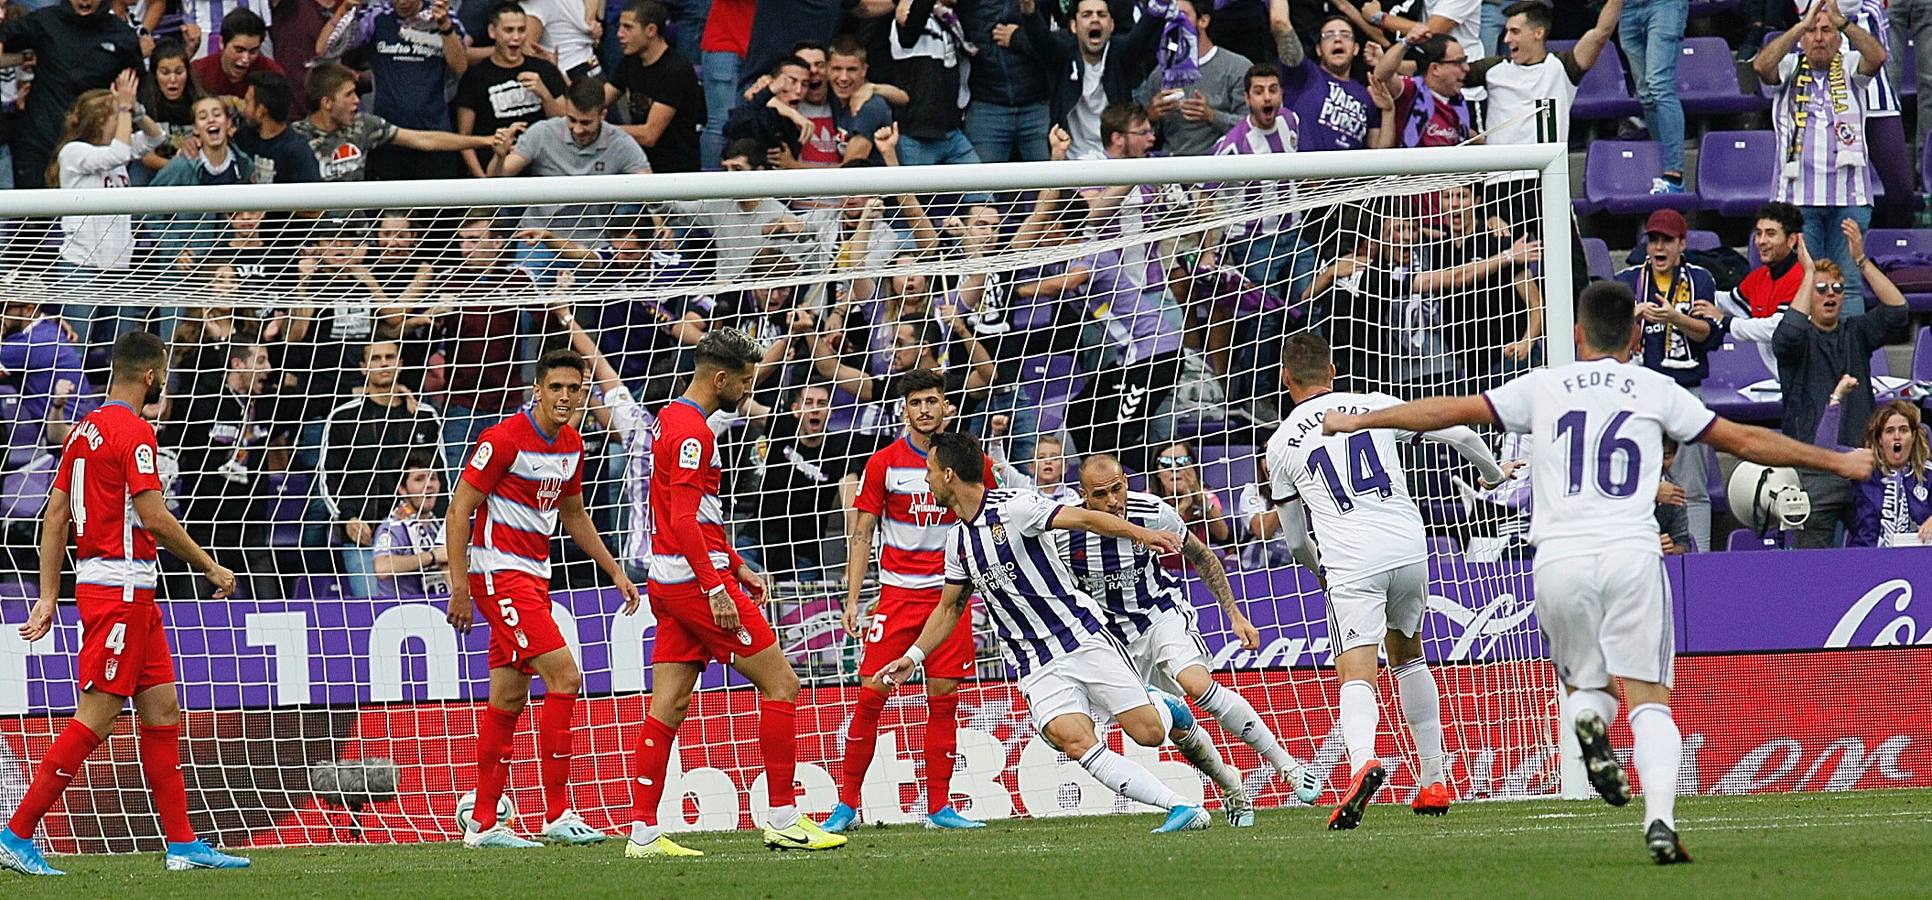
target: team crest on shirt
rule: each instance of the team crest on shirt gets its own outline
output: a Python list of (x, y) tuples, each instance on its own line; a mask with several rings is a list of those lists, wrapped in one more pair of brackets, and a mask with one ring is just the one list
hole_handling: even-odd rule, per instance
[(138, 473), (151, 475), (156, 473), (156, 463), (154, 449), (150, 446), (144, 444), (136, 447), (135, 454), (135, 463)]
[(514, 634), (517, 644), (520, 649), (528, 649), (528, 641), (527, 636), (522, 629), (517, 629)]
[(480, 443), (472, 458), (471, 467), (480, 471), (485, 469), (493, 455), (493, 445), (487, 442)]
[(106, 662), (104, 668), (104, 680), (112, 682), (115, 678), (119, 662), (118, 658), (109, 658)]
[(741, 644), (746, 646), (750, 646), (752, 642), (752, 637), (746, 628), (741, 627), (737, 630), (736, 635)]
[(687, 438), (679, 445), (678, 464), (681, 469), (695, 470), (700, 467), (702, 460), (702, 443), (696, 438)]
[(1007, 542), (1007, 533), (1003, 523), (994, 523), (991, 527), (991, 533), (995, 541), (1002, 544)]

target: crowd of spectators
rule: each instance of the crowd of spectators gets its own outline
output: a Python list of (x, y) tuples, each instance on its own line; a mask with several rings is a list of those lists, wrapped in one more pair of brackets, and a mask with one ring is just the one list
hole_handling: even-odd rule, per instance
[[(585, 343), (611, 379), (592, 425), (594, 504), (612, 530), (637, 531), (625, 484), (648, 449), (648, 411), (676, 396), (691, 346), (710, 327), (740, 327), (767, 347), (751, 405), (728, 428), (746, 557), (801, 580), (840, 570), (835, 532), (867, 453), (894, 430), (900, 380), (920, 368), (940, 374), (961, 425), (989, 440), (1002, 478), (1061, 497), (1081, 452), (1107, 448), (1178, 509), (1200, 539), (1256, 566), (1282, 557), (1277, 522), (1252, 484), (1208, 485), (1197, 440), (1252, 447), (1287, 402), (1274, 378), (1281, 338), (1298, 328), (1321, 328), (1339, 349), (1340, 385), (1412, 393), (1481, 388), (1546, 357), (1542, 262), (1573, 248), (1544, 246), (1532, 182), (1503, 180), (1254, 218), (1176, 238), (1154, 234), (1173, 217), (1294, 197), (1289, 184), (1191, 185), (893, 196), (312, 213), (82, 216), (12, 227), (7, 258), (25, 298), (5, 305), (0, 364), (17, 404), (6, 478), (32, 472), (98, 397), (103, 349), (120, 331), (148, 327), (173, 339), (175, 374), (155, 413), (180, 451), (176, 487), (184, 519), (212, 547), (264, 546), (251, 529), (303, 491), (302, 548), (322, 550), (356, 596), (436, 587), (436, 513), (476, 434), (524, 402), (524, 366), (550, 344)], [(1807, 440), (1882, 444), (1869, 356), (1908, 337), (1903, 297), (1865, 249), (1881, 179), (1867, 124), (1909, 113), (1897, 96), (1903, 52), (1932, 52), (1932, 8), (1906, 1), (1748, 2), (1729, 19), (1691, 24), (1683, 1), (1275, 0), (681, 0), (240, 0), (9, 0), (0, 32), (1, 175), (14, 187), (102, 188), (759, 170), (1311, 152), (1537, 141), (1537, 104), (1556, 100), (1556, 138), (1581, 146), (1593, 132), (1568, 114), (1580, 82), (1610, 53), (1622, 53), (1643, 116), (1612, 125), (1663, 145), (1654, 194), (1685, 192), (1687, 123), (1674, 71), (1687, 28), (1752, 30), (1735, 48), (1742, 73), (1765, 85), (1782, 161), (1775, 201), (1729, 233), (1747, 235), (1761, 263), (1739, 280), (1714, 274), (1677, 211), (1589, 224), (1641, 235), (1623, 279), (1644, 304), (1640, 362), (1698, 390), (1726, 342), (1758, 342), (1783, 389), (1782, 429)], [(1674, 456), (1667, 543), (1695, 552), (1714, 548), (1710, 454), (1687, 447)], [(1917, 529), (1920, 507), (1807, 473), (1818, 545), (1880, 507), (1886, 535)], [(1037, 261), (994, 273), (978, 262), (1004, 253)], [(124, 296), (134, 272), (141, 290), (172, 284), (168, 296)], [(1071, 358), (1072, 375), (1041, 374), (1045, 358)], [(546, 296), (595, 298), (553, 309)], [(832, 277), (842, 267), (895, 274)]]

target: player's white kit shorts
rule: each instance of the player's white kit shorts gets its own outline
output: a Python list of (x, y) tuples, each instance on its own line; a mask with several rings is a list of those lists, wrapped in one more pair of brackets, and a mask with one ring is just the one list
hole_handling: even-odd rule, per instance
[(1129, 710), (1151, 704), (1146, 688), (1118, 645), (1106, 636), (1089, 637), (1074, 651), (1058, 656), (1020, 680), (1019, 685), (1037, 729), (1043, 732), (1047, 724), (1059, 716), (1071, 713), (1085, 714), (1097, 723), (1104, 723)]
[(1364, 646), (1381, 645), (1389, 629), (1411, 636), (1419, 634), (1427, 600), (1428, 571), (1426, 562), (1415, 562), (1331, 587), (1327, 595), (1330, 637), (1336, 653)]
[(1573, 555), (1551, 560), (1537, 559), (1534, 565), (1535, 613), (1562, 683), (1575, 688), (1592, 689), (1609, 687), (1611, 675), (1671, 686), (1674, 673), (1674, 627), (1670, 587), (1659, 555), (1618, 555)]
[(1178, 674), (1190, 666), (1199, 665), (1211, 673), (1213, 664), (1191, 618), (1177, 611), (1164, 611), (1154, 616), (1147, 628), (1127, 646), (1127, 655), (1145, 684), (1178, 696), (1185, 695), (1177, 680)]

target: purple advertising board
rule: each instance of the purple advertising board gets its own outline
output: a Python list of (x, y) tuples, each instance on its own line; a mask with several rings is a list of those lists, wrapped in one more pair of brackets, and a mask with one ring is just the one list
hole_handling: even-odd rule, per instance
[[(196, 710), (481, 699), (487, 693), (486, 628), (459, 636), (444, 621), (441, 600), (352, 600), (332, 596), (281, 601), (231, 600), (163, 604), (185, 707)], [(1680, 652), (1714, 653), (1932, 644), (1932, 600), (1914, 607), (1915, 594), (1932, 591), (1932, 556), (1919, 549), (1712, 553), (1670, 559)], [(1530, 565), (1524, 562), (1474, 563), (1453, 555), (1432, 560), (1425, 649), (1435, 662), (1452, 663), (1542, 658), (1546, 653), (1532, 617)], [(1298, 568), (1233, 575), (1236, 597), (1261, 634), (1261, 647), (1251, 651), (1232, 641), (1223, 616), (1198, 581), (1190, 582), (1208, 649), (1218, 669), (1326, 666), (1332, 658), (1323, 598), (1312, 577)], [(655, 623), (647, 607), (626, 618), (613, 590), (556, 592), (553, 610), (584, 671), (586, 694), (631, 693), (647, 690), (649, 649)], [(73, 657), (81, 639), (74, 609), (63, 605), (54, 634), (30, 646), (10, 627), (0, 627), (0, 715), (69, 710), (74, 704)], [(829, 596), (778, 603), (772, 612), (787, 652), (836, 661), (843, 638), (838, 631), (838, 603)], [(19, 623), (27, 613), (24, 598), (0, 598), (0, 622)], [(724, 669), (707, 669), (705, 686), (724, 685)]]

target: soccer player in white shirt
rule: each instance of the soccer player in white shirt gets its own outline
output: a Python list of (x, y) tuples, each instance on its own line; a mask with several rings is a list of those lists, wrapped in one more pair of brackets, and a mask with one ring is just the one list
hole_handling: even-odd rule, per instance
[(1333, 412), (1322, 423), (1327, 434), (1391, 427), (1420, 431), (1481, 422), (1535, 437), (1532, 465), (1535, 611), (1566, 693), (1563, 713), (1577, 735), (1593, 785), (1612, 806), (1629, 802), (1629, 784), (1610, 748), (1607, 725), (1618, 709), (1610, 678), (1622, 679), (1634, 744), (1632, 757), (1644, 784), (1646, 846), (1657, 864), (1690, 862), (1675, 829), (1674, 795), (1683, 743), (1669, 707), (1674, 644), (1671, 603), (1653, 513), (1665, 435), (1681, 442), (1699, 441), (1759, 464), (1821, 470), (1856, 479), (1870, 477), (1873, 455), (1860, 449), (1840, 454), (1718, 417), (1667, 376), (1627, 362), (1636, 337), (1635, 300), (1629, 288), (1617, 282), (1596, 282), (1578, 297), (1575, 335), (1579, 362), (1531, 372), (1483, 395), (1425, 400), (1359, 415)]
[[(1107, 614), (1109, 628), (1126, 647), (1128, 657), (1145, 683), (1170, 693), (1183, 693), (1271, 764), (1301, 802), (1311, 805), (1318, 798), (1322, 779), (1285, 750), (1251, 704), (1234, 689), (1217, 684), (1211, 676), (1212, 665), (1179, 575), (1162, 565), (1158, 556), (1128, 540), (1086, 531), (1073, 536), (1069, 555), (1076, 578)], [(1240, 645), (1251, 652), (1260, 648), (1260, 634), (1237, 606), (1221, 560), (1200, 539), (1188, 534), (1178, 511), (1155, 495), (1130, 490), (1120, 462), (1105, 454), (1088, 455), (1079, 472), (1084, 508), (1123, 518), (1143, 528), (1184, 534), (1182, 552), (1217, 601)], [(1176, 748), (1221, 789), (1228, 822), (1235, 827), (1251, 827), (1255, 815), (1238, 770), (1227, 765), (1199, 724), (1175, 735)]]
[[(1387, 429), (1324, 436), (1321, 423), (1337, 413), (1360, 413), (1399, 405), (1401, 400), (1383, 393), (1333, 392), (1334, 368), (1330, 343), (1311, 331), (1291, 336), (1284, 350), (1282, 379), (1296, 405), (1267, 444), (1267, 461), (1283, 531), (1296, 560), (1322, 577), (1327, 598), (1329, 630), (1340, 687), (1339, 718), (1350, 762), (1351, 782), (1329, 820), (1330, 829), (1353, 829), (1388, 774), (1376, 756), (1378, 648), (1386, 644), (1402, 707), (1416, 746), (1418, 791), (1410, 806), (1417, 815), (1445, 815), (1452, 799), (1443, 772), (1443, 732), (1438, 685), (1423, 656), (1421, 629), (1428, 592), (1427, 551), (1422, 517), (1408, 491), (1396, 444), (1418, 436), (1450, 445), (1480, 470), (1486, 485), (1503, 480), (1504, 472), (1481, 437), (1465, 426), (1418, 433)], [(1321, 539), (1319, 551), (1309, 536), (1308, 512)]]
[(1173, 730), (1191, 730), (1193, 717), (1184, 703), (1149, 690), (1128, 662), (1118, 641), (1107, 632), (1105, 611), (1080, 586), (1069, 565), (1067, 529), (1097, 532), (1170, 554), (1182, 550), (1180, 534), (1147, 529), (1108, 514), (1054, 502), (1031, 490), (989, 489), (984, 483), (985, 458), (974, 437), (955, 433), (934, 434), (927, 462), (927, 480), (933, 497), (958, 517), (946, 545), (946, 582), (941, 599), (912, 648), (877, 674), (887, 684), (901, 683), (954, 630), (971, 592), (978, 595), (992, 618), (1036, 726), (1047, 742), (1079, 763), (1093, 778), (1130, 799), (1169, 811), (1157, 833), (1204, 829), (1212, 822), (1205, 809), (1189, 803), (1142, 766), (1110, 750), (1098, 737), (1096, 723), (1111, 718), (1136, 744), (1159, 747)]

